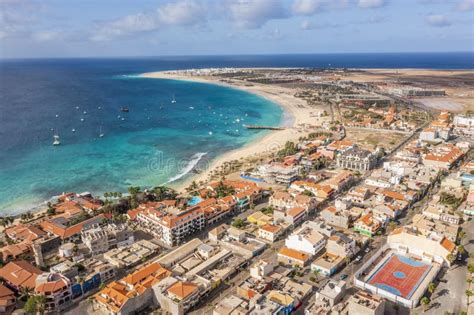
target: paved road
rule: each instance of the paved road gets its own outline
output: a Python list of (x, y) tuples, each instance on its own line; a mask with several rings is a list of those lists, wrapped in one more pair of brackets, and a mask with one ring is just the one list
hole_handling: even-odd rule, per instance
[[(468, 274), (465, 262), (460, 265), (456, 265), (448, 270), (442, 277), (442, 279), (432, 298), (432, 307), (429, 311), (435, 315), (444, 315), (446, 311), (458, 314), (462, 311), (466, 311), (467, 307), (467, 299), (465, 293), (467, 286), (466, 279), (468, 278)], [(474, 220), (471, 219), (463, 224), (463, 229), (466, 233), (466, 236), (463, 241), (463, 245), (468, 253), (474, 252)], [(474, 300), (472, 297), (470, 301)]]

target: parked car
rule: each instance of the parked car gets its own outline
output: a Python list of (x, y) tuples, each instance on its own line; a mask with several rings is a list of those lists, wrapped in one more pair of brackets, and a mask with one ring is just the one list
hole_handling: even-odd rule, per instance
[(347, 274), (343, 274), (342, 275), (341, 274), (339, 278), (341, 279), (339, 280), (344, 280), (349, 276)]

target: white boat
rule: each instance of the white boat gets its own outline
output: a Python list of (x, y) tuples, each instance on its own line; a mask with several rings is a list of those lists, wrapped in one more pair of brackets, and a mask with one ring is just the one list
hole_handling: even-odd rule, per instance
[(53, 145), (56, 146), (60, 145), (61, 143), (59, 137), (60, 136), (56, 134), (52, 137), (54, 138)]
[(102, 126), (100, 126), (99, 135), (100, 138), (104, 137), (104, 133), (102, 131)]
[(172, 104), (176, 103), (175, 95), (173, 93), (173, 97), (171, 101)]

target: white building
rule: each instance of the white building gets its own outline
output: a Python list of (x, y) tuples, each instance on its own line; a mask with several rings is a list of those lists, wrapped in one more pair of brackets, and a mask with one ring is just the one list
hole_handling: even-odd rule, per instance
[(251, 277), (260, 280), (269, 275), (274, 270), (274, 266), (270, 263), (264, 260), (259, 260), (258, 262), (251, 266), (250, 271), (250, 273)]
[(288, 237), (285, 241), (285, 246), (291, 249), (297, 250), (311, 255), (315, 255), (316, 254), (325, 247), (326, 241), (325, 237), (320, 233), (306, 224), (305, 224)]
[(141, 228), (152, 234), (159, 239), (165, 244), (169, 246), (174, 246), (179, 244), (184, 241), (187, 236), (191, 235), (204, 228), (206, 221), (203, 210), (198, 206), (184, 210), (180, 210), (175, 208), (171, 209), (165, 209), (161, 210), (150, 208), (140, 209), (135, 219), (139, 223)]
[(90, 229), (84, 230), (81, 233), (81, 239), (83, 243), (87, 246), (93, 255), (105, 253), (107, 251), (112, 248), (132, 245), (134, 242), (134, 235), (133, 231), (128, 230), (127, 225), (108, 224), (110, 225), (102, 226), (96, 225), (91, 227)]

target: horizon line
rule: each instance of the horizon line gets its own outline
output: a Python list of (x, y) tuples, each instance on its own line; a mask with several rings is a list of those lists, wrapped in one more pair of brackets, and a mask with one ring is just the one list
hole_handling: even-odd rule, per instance
[(228, 57), (251, 56), (283, 56), (326, 55), (366, 55), (375, 54), (379, 55), (388, 54), (451, 54), (455, 53), (460, 54), (474, 54), (474, 51), (403, 51), (399, 52), (331, 52), (323, 53), (319, 52), (311, 53), (255, 53), (233, 54), (201, 54), (191, 55), (187, 54), (151, 55), (141, 55), (119, 56), (62, 56), (40, 57), (0, 57), (0, 61), (15, 60), (37, 60), (60, 59), (129, 59), (152, 58), (160, 59), (161, 58), (206, 57)]

